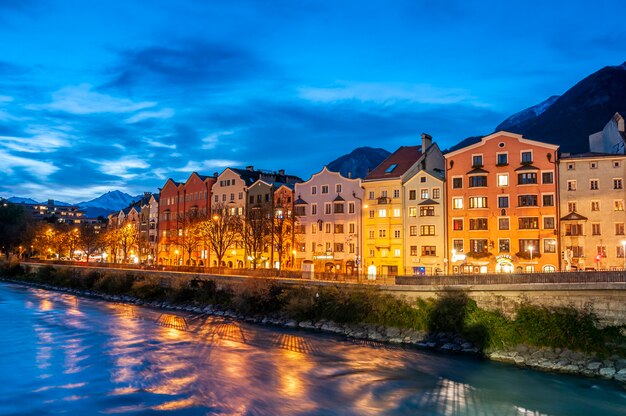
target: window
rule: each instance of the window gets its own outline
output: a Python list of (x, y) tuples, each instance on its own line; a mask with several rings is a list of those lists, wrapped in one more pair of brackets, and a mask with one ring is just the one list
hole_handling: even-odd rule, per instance
[(306, 207), (301, 205), (297, 205), (295, 208), (295, 214), (298, 216), (306, 216)]
[(593, 224), (592, 225), (592, 235), (601, 235), (601, 231), (600, 224), (596, 223), (595, 223)]
[(532, 153), (532, 151), (523, 151), (521, 154), (521, 163), (524, 164), (529, 164), (533, 162)]
[(568, 211), (571, 212), (575, 212), (577, 209), (577, 202), (568, 202)]
[[(311, 215), (316, 215), (317, 213), (317, 204), (312, 204), (311, 207)], [(297, 212), (296, 215), (298, 215)]]
[(439, 199), (440, 197), (440, 188), (432, 188), (432, 198), (435, 199)]
[(420, 226), (420, 235), (423, 236), (434, 236), (435, 234), (435, 226), (433, 225), (424, 225)]
[(330, 213), (331, 215), (331, 204), (329, 203), (325, 203), (325, 214), (329, 215)]
[(591, 179), (589, 183), (590, 183), (590, 190), (598, 190), (599, 188), (599, 180), (595, 179)]
[(355, 224), (353, 223), (349, 223), (349, 233), (353, 234), (354, 232), (355, 234)]
[(387, 198), (387, 191), (385, 190), (381, 190), (380, 194), (381, 198)]
[(344, 225), (342, 224), (335, 224), (334, 229), (334, 233), (337, 234), (343, 234), (344, 232)]
[(504, 187), (509, 185), (509, 179), (508, 174), (497, 174), (497, 186), (500, 187)]
[(420, 190), (421, 199), (424, 200), (429, 198), (429, 190), (426, 188)]
[(336, 193), (341, 193), (342, 191), (342, 185), (340, 184), (336, 184)]
[(416, 217), (417, 215), (417, 207), (409, 207), (408, 214), (409, 212), (409, 217)]
[(615, 200), (614, 203), (614, 210), (617, 211), (624, 211), (624, 207), (623, 200)]
[(469, 221), (469, 229), (472, 230), (487, 230), (488, 228), (488, 219), (486, 218), (470, 218)]
[(453, 229), (454, 231), (458, 231), (463, 230), (463, 219), (453, 219), (452, 221), (453, 225)]
[(486, 239), (470, 239), (470, 248), (471, 252), (477, 253), (486, 252), (488, 251), (488, 240)]
[(351, 201), (348, 205), (349, 211), (350, 214), (354, 214), (355, 212), (355, 204), (352, 202)]
[(469, 201), (470, 208), (487, 208), (487, 197), (471, 197), (470, 196)]
[(597, 169), (598, 165), (597, 166), (597, 162), (590, 162), (589, 167), (590, 165), (590, 169)]
[(615, 223), (615, 235), (624, 235), (624, 223)]
[(317, 194), (317, 187), (315, 186), (314, 185), (311, 189), (311, 194), (313, 195)]
[(393, 198), (399, 198), (400, 196), (400, 191), (396, 189), (393, 192)]
[(453, 241), (453, 250), (455, 250), (457, 252), (463, 252), (464, 250), (464, 244), (462, 239), (456, 239), (454, 240)]
[(394, 257), (400, 257), (401, 255), (401, 250), (397, 248), (395, 249), (394, 250)]
[(575, 170), (575, 164), (573, 163), (567, 163), (567, 170)]
[(393, 163), (395, 164), (391, 164), (385, 171), (385, 173), (389, 173), (393, 172), (398, 165), (397, 163)]
[(418, 255), (417, 250), (417, 246), (410, 246), (410, 256), (416, 256)]
[(342, 243), (335, 243), (334, 246), (334, 251), (337, 252), (342, 253), (344, 250), (344, 244)]
[(331, 233), (332, 229), (331, 227), (331, 223), (326, 223), (325, 226), (325, 232), (327, 233)]
[(539, 227), (538, 223), (539, 225), (538, 217), (522, 217), (518, 219), (518, 220), (519, 229), (538, 229)]
[(475, 176), (470, 176), (469, 179), (469, 186), (470, 188), (475, 187), (486, 187), (487, 185), (487, 176), (485, 175), (479, 175)]
[(519, 239), (519, 248), (521, 253), (525, 253), (529, 254), (532, 250), (533, 253), (538, 253), (540, 248), (539, 240), (537, 239)]
[(370, 191), (369, 194), (369, 199), (371, 200), (375, 199), (375, 193), (374, 191)]
[(355, 247), (356, 247), (354, 243), (350, 243), (349, 246), (349, 253), (353, 254), (354, 252), (355, 254)]
[(509, 230), (510, 228), (510, 221), (508, 217), (503, 217), (498, 219), (498, 229), (501, 230)]
[(416, 190), (409, 190), (409, 200), (416, 200)]
[(538, 200), (537, 195), (519, 195), (518, 198), (518, 205), (519, 207), (530, 206), (538, 206)]
[(243, 198), (243, 192), (239, 192), (238, 197), (239, 200), (242, 200)]
[(312, 234), (316, 234), (317, 233), (318, 225), (318, 224), (313, 223), (315, 224), (312, 224), (311, 232)]
[(613, 161), (612, 165), (613, 165), (614, 168), (619, 168), (620, 166), (620, 162), (618, 161)]
[(426, 177), (420, 177), (420, 183), (425, 183), (426, 181)]
[(510, 240), (508, 239), (500, 239), (499, 242), (499, 252), (503, 252), (506, 253), (510, 252)]
[(546, 253), (556, 253), (556, 240), (554, 239), (544, 239), (543, 242), (543, 252)]
[(618, 178), (614, 179), (613, 180), (613, 189), (623, 189), (623, 184), (622, 179)]
[(394, 238), (398, 239), (401, 238), (401, 231), (399, 230), (394, 230)]
[(387, 210), (385, 209), (379, 209), (378, 214), (379, 218), (386, 218), (387, 216)]
[(379, 238), (386, 238), (387, 234), (386, 236), (386, 229), (380, 229), (378, 234)]
[(496, 164), (499, 166), (503, 166), (508, 164), (508, 154), (506, 153), (498, 153), (497, 156), (497, 160)]
[(599, 211), (600, 209), (600, 202), (598, 201), (592, 201), (591, 204), (591, 211)]
[(401, 209), (399, 208), (393, 208), (393, 217), (397, 218), (401, 216)]
[(452, 198), (453, 205), (453, 209), (463, 209), (463, 198)]
[(601, 257), (605, 258), (607, 257), (606, 250), (606, 246), (600, 245), (598, 246), (597, 247), (596, 254)]
[(369, 257), (373, 257), (372, 258), (375, 256), (375, 252), (374, 249), (370, 249), (369, 252)]
[(369, 213), (369, 218), (371, 219), (375, 218), (375, 212), (374, 210), (370, 210)]
[(452, 179), (452, 188), (454, 189), (458, 189), (462, 188), (462, 177), (455, 177), (453, 178)]
[(322, 185), (321, 188), (321, 193), (324, 194), (328, 194), (329, 190), (329, 189), (328, 185)]
[(619, 258), (624, 258), (624, 246), (620, 245), (616, 247), (616, 257)]
[(554, 173), (552, 172), (542, 172), (542, 183), (545, 184), (553, 184), (554, 182)]
[(434, 216), (435, 214), (435, 207), (433, 206), (421, 206), (420, 209), (420, 217), (430, 216)]
[(546, 216), (547, 217), (543, 217), (543, 228), (546, 229), (555, 229), (555, 218)]
[(537, 173), (521, 173), (519, 174), (518, 175), (518, 183), (519, 185), (530, 184), (537, 184)]
[(554, 206), (554, 195), (552, 194), (545, 194), (543, 195), (542, 196), (542, 202), (543, 206)]
[(498, 196), (498, 208), (508, 208), (509, 206), (509, 197), (507, 196)]
[(576, 191), (576, 180), (568, 180), (567, 183), (567, 190), (570, 191)]
[(417, 226), (413, 225), (411, 225), (409, 229), (410, 235), (411, 236), (417, 236)]
[(566, 224), (565, 227), (565, 232), (566, 236), (582, 236), (583, 234), (582, 224)]
[(344, 212), (344, 203), (342, 202), (338, 202), (334, 203), (334, 213), (337, 214), (343, 214)]
[(375, 231), (373, 230), (369, 230), (368, 235), (370, 239), (374, 239), (375, 237)]
[(436, 256), (436, 246), (422, 246), (422, 256)]
[(482, 155), (473, 155), (472, 158), (472, 167), (482, 167), (483, 165), (483, 159)]
[(581, 246), (568, 246), (566, 250), (571, 251), (573, 259), (574, 258), (579, 258), (583, 256), (584, 254), (583, 247)]

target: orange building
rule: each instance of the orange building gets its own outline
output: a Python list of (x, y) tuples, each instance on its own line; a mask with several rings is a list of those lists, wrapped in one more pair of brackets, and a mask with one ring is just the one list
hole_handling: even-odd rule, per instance
[(526, 139), (522, 135), (500, 131), (485, 137), (478, 142), (446, 154), (447, 220), (450, 269), (452, 273), (503, 273), (540, 271), (545, 272), (559, 270), (559, 265), (557, 180), (557, 146)]
[(207, 255), (206, 250), (201, 247), (194, 247), (192, 255), (188, 254), (188, 244), (186, 244), (186, 229), (191, 219), (208, 215), (211, 205), (211, 189), (216, 180), (216, 176), (206, 176), (193, 172), (184, 184), (168, 179), (161, 190), (159, 208), (159, 233), (158, 260), (159, 264), (203, 265)]

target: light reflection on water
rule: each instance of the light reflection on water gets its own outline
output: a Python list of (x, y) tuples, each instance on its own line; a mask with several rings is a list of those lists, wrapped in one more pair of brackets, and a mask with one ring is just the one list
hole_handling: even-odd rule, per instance
[(367, 342), (350, 342), (330, 336), (252, 326), (228, 319), (199, 315), (176, 313), (78, 298), (68, 295), (1, 284), (0, 289), (0, 331), (8, 341), (0, 345), (0, 414), (142, 414), (146, 413), (239, 415), (386, 414), (494, 415), (599, 414), (622, 414), (626, 404), (626, 395), (618, 386), (601, 381), (543, 374), (471, 359), (430, 354)]

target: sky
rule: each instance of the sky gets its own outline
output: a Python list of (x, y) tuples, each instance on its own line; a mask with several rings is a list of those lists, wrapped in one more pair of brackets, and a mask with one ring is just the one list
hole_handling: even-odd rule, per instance
[(249, 166), (274, 171), (281, 169), (306, 179), (332, 160), (361, 146), (381, 147), (393, 152), (398, 146), (419, 144), (421, 132), (430, 133), (443, 150), (467, 137), (488, 134), (504, 119), (555, 94), (562, 94), (581, 79), (605, 66), (626, 62), (626, 1), (472, 1), (372, 0), (364, 1), (314, 0), (145, 1), (133, 0), (0, 0), (0, 196), (30, 197), (38, 201), (54, 199), (75, 203), (117, 189), (134, 195), (162, 187), (168, 178), (184, 182), (193, 170), (206, 175), (231, 167)]

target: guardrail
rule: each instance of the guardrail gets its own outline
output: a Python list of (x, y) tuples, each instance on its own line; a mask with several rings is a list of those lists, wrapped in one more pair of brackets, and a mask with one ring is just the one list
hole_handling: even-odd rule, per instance
[(517, 274), (482, 274), (460, 275), (422, 276), (397, 276), (395, 279), (395, 285), (419, 285), (442, 286), (467, 285), (527, 284), (574, 283), (626, 283), (626, 271), (583, 271), (578, 272), (527, 273)]

